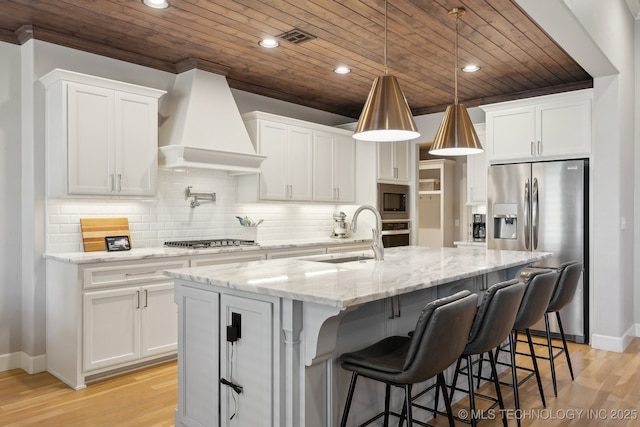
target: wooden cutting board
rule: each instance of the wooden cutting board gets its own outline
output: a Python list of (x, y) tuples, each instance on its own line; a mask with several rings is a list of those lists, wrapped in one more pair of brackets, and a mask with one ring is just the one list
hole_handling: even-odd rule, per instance
[(105, 236), (128, 236), (131, 241), (128, 222), (128, 218), (81, 218), (80, 221), (85, 252), (98, 251), (106, 251)]

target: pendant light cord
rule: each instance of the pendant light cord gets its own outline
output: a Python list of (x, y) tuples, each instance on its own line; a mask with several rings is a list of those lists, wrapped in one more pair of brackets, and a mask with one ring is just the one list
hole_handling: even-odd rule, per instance
[(385, 0), (384, 19), (384, 47), (383, 51), (384, 61), (384, 76), (388, 75), (387, 54), (387, 4), (387, 0)]
[(457, 74), (458, 66), (458, 27), (459, 11), (456, 7), (455, 12), (455, 34), (454, 57), (455, 57), (454, 64), (454, 104), (458, 106), (458, 78)]

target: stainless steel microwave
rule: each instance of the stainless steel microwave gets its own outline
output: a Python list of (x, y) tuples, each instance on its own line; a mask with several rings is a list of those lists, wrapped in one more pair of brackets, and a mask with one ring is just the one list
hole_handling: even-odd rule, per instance
[(383, 220), (408, 220), (410, 216), (409, 209), (409, 195), (410, 187), (406, 185), (386, 184), (378, 183), (378, 209)]

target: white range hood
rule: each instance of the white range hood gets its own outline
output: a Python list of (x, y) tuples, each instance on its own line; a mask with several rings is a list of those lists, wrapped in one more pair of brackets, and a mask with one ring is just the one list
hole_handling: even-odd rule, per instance
[(259, 165), (267, 157), (257, 154), (245, 127), (225, 77), (220, 75), (196, 69), (177, 74), (173, 89), (170, 93), (168, 118), (159, 128), (159, 157), (160, 167), (173, 169), (182, 168), (193, 168), (222, 170), (237, 174), (260, 173)]

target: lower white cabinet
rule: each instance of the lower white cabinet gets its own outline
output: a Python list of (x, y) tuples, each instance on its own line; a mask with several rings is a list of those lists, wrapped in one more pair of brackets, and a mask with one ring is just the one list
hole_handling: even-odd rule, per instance
[[(179, 348), (178, 365), (179, 372), (178, 405), (176, 412), (176, 426), (279, 426), (278, 396), (279, 388), (278, 367), (274, 365), (274, 360), (279, 360), (279, 347), (273, 344), (279, 339), (279, 322), (273, 313), (279, 313), (279, 299), (266, 296), (260, 299), (252, 298), (248, 294), (227, 289), (213, 290), (209, 285), (205, 290), (187, 285), (182, 281), (178, 281), (174, 298), (178, 307)], [(234, 318), (239, 318), (240, 325), (238, 338), (234, 341), (228, 329), (234, 325)], [(223, 384), (224, 380), (242, 387), (242, 393), (236, 393), (231, 386)]]
[(83, 298), (83, 323), (84, 369), (87, 371), (137, 360), (145, 357), (177, 351), (177, 311), (173, 299), (173, 284), (170, 280), (168, 283), (138, 287), (129, 287), (97, 291), (85, 292)]
[(188, 267), (188, 259), (179, 258), (168, 261), (125, 261), (90, 264), (73, 264), (52, 260), (47, 260), (46, 318), (47, 370), (74, 389), (84, 388), (87, 377), (96, 378), (109, 375), (113, 372), (155, 362), (159, 359), (174, 357), (177, 351), (177, 310), (173, 296), (173, 279), (162, 274), (163, 270)]

